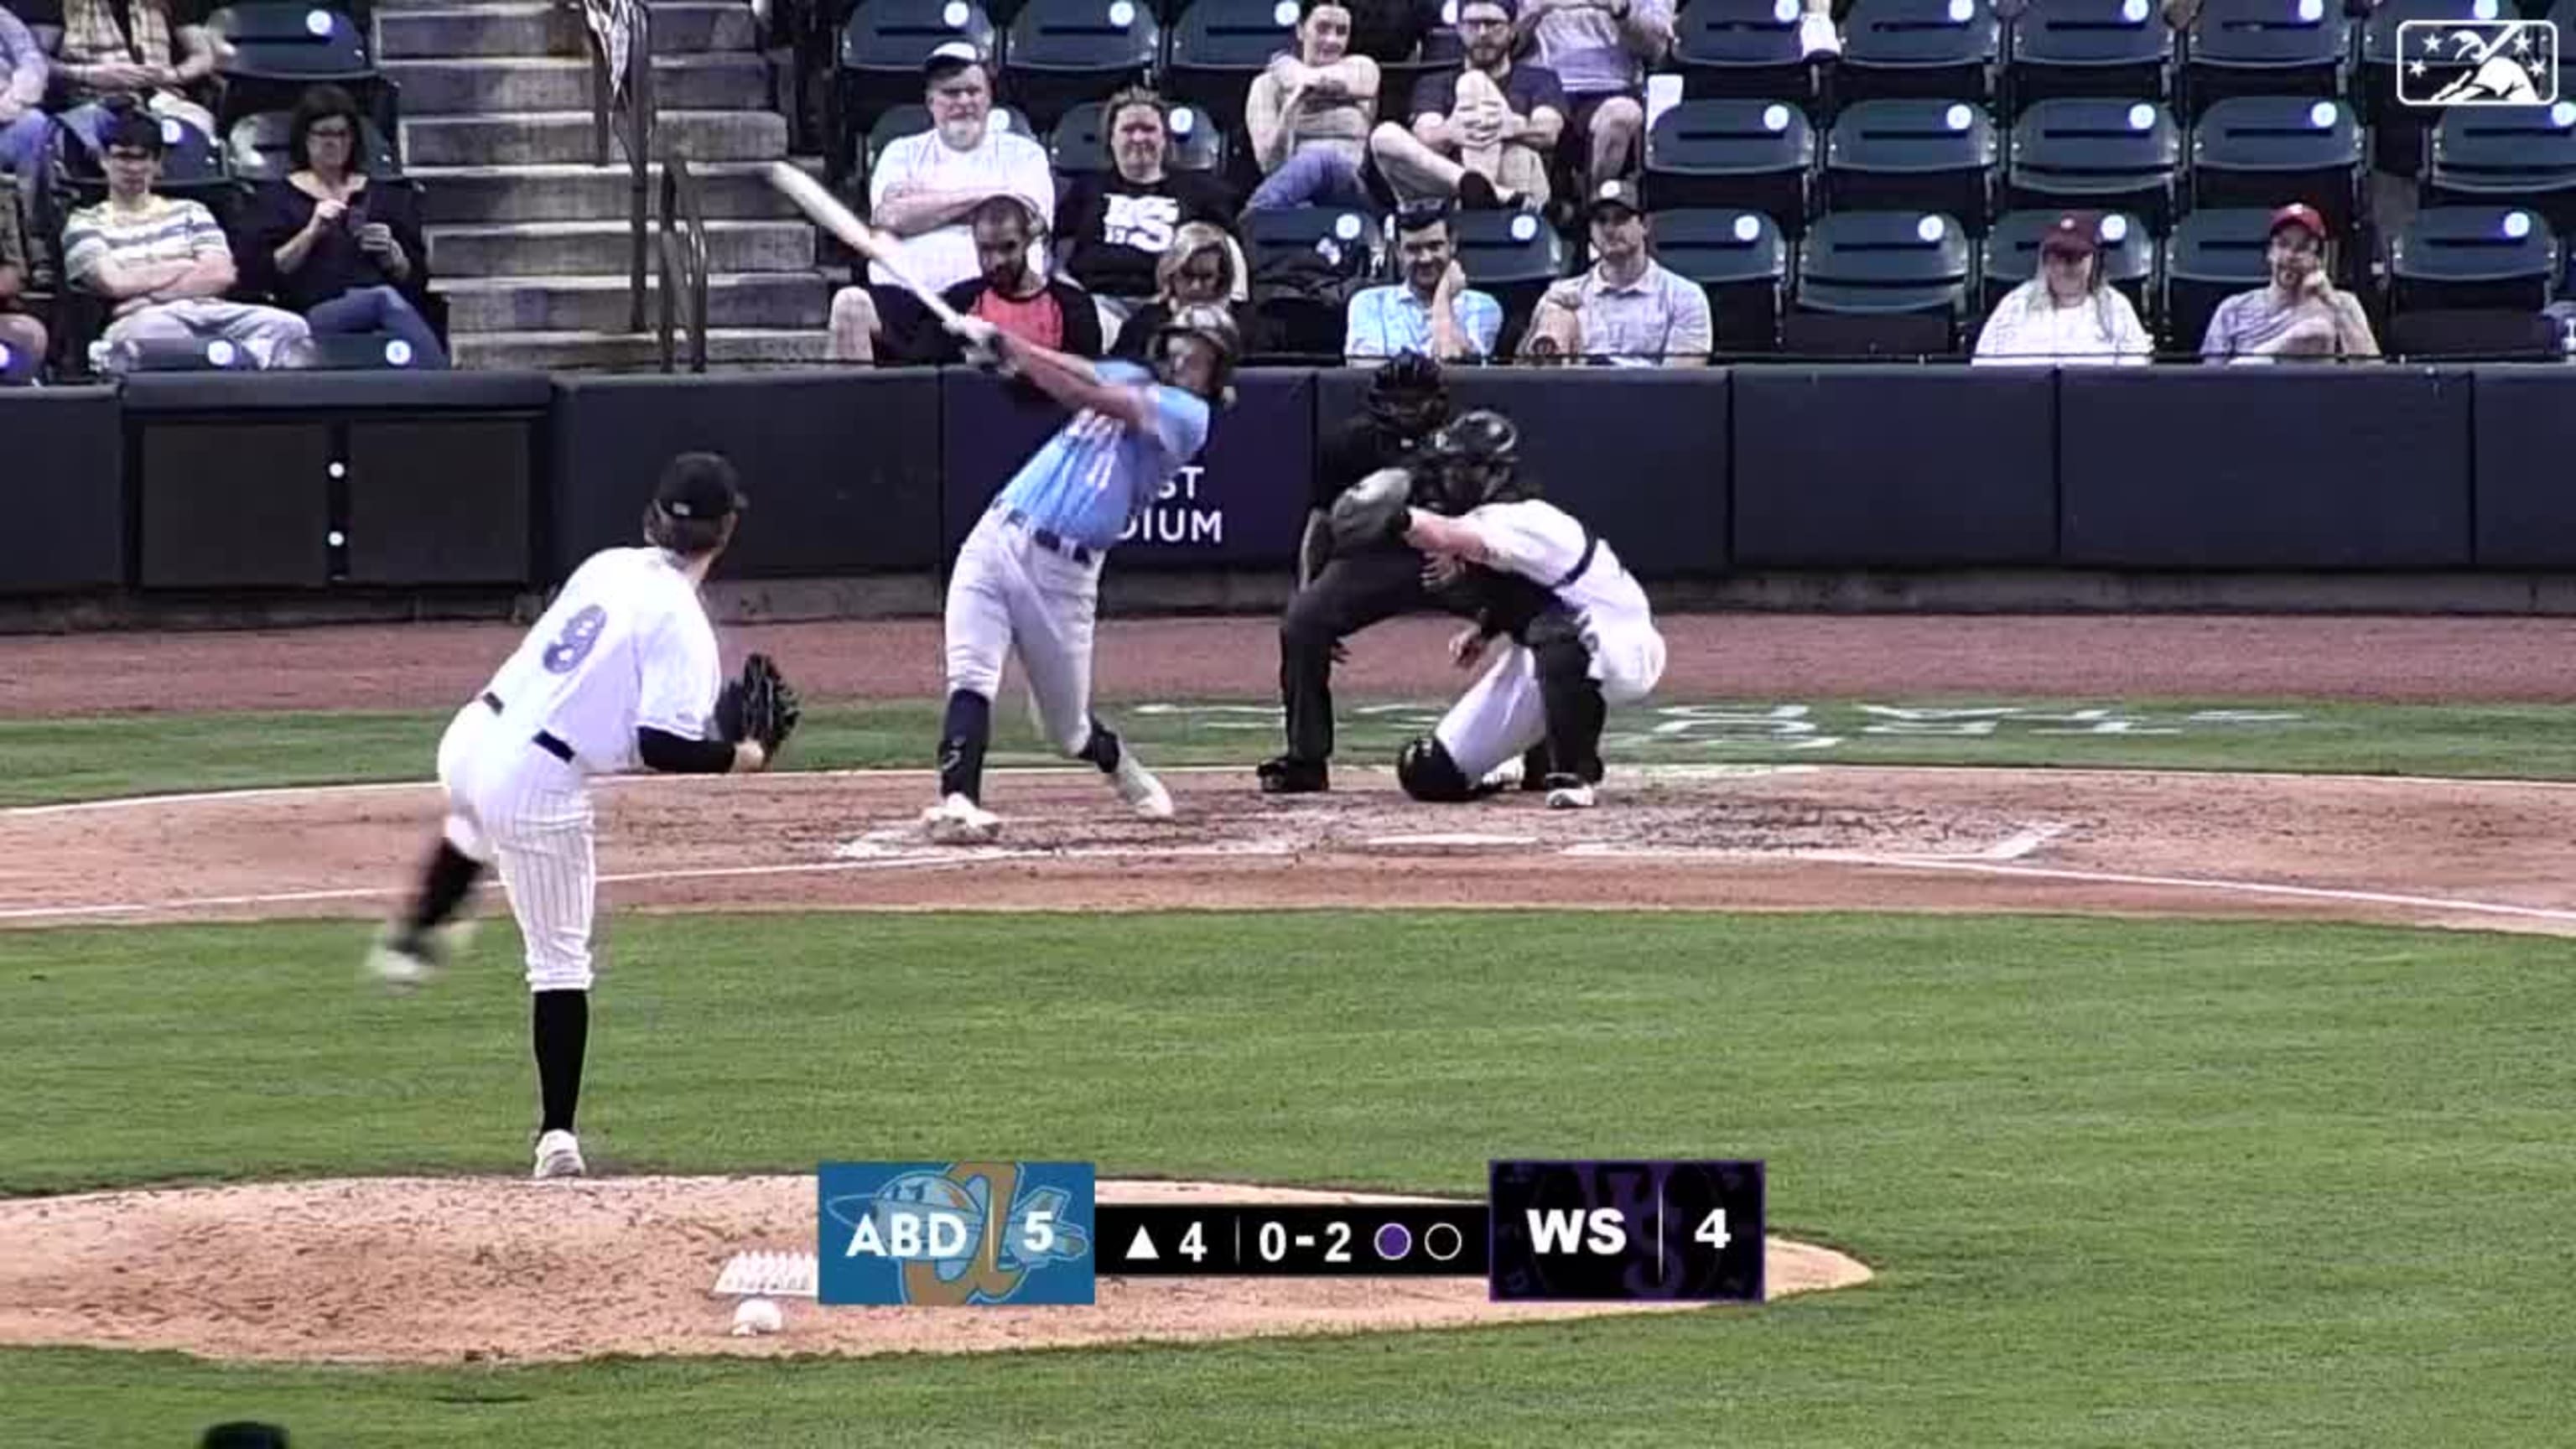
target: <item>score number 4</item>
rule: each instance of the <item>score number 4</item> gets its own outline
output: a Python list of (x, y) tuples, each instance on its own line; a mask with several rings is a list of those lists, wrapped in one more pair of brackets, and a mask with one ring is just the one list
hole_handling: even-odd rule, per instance
[(1706, 1244), (1716, 1250), (1724, 1250), (1732, 1241), (1727, 1226), (1725, 1209), (1719, 1208), (1711, 1211), (1692, 1233), (1692, 1241)]

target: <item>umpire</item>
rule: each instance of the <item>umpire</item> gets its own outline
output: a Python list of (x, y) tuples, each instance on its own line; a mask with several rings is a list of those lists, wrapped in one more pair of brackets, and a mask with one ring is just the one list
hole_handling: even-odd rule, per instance
[(1315, 487), (1299, 559), (1299, 586), (1280, 623), (1281, 687), (1287, 751), (1257, 768), (1261, 790), (1275, 795), (1328, 791), (1328, 762), (1335, 743), (1331, 667), (1345, 656), (1343, 640), (1384, 620), (1431, 609), (1477, 618), (1489, 593), (1474, 578), (1440, 574), (1423, 554), (1394, 541), (1333, 553), (1327, 519), (1334, 500), (1360, 480), (1381, 469), (1404, 466), (1416, 470), (1415, 506), (1445, 509), (1442, 492), (1424, 462), (1430, 440), (1449, 418), (1450, 398), (1438, 363), (1410, 350), (1381, 365), (1373, 375), (1364, 412), (1333, 435), (1320, 452)]

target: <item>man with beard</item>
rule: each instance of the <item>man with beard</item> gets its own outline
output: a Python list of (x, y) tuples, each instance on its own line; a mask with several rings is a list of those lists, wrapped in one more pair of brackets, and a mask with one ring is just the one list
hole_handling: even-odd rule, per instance
[(1453, 230), (1445, 204), (1434, 202), (1411, 205), (1395, 217), (1398, 251), (1405, 281), (1361, 290), (1352, 296), (1347, 308), (1344, 356), (1354, 365), (1413, 351), (1443, 363), (1493, 356), (1504, 316), (1500, 303), (1489, 294), (1468, 288), (1455, 254)]
[[(1102, 331), (1097, 309), (1088, 293), (1063, 280), (1043, 277), (1030, 265), (1033, 223), (1027, 208), (1014, 197), (995, 197), (978, 207), (970, 221), (983, 271), (980, 276), (947, 289), (942, 299), (961, 316), (980, 318), (1012, 336), (1087, 360), (1100, 357)], [(957, 339), (944, 329), (923, 329), (929, 345), (916, 349), (911, 360), (925, 365), (962, 364), (967, 360)]]
[[(926, 99), (934, 130), (896, 140), (882, 151), (870, 173), (870, 225), (902, 240), (902, 264), (922, 285), (942, 291), (983, 271), (968, 216), (995, 196), (1015, 197), (1027, 207), (1041, 233), (1053, 229), (1055, 185), (1044, 150), (1028, 138), (989, 125), (993, 102), (989, 67), (972, 44), (951, 41), (936, 48), (925, 63)], [(929, 319), (921, 302), (872, 263), (868, 286), (842, 287), (831, 302), (829, 355), (834, 361), (872, 362), (882, 341), (891, 357), (903, 357), (922, 344)]]
[(1544, 205), (1550, 194), (1549, 167), (1565, 123), (1567, 102), (1557, 75), (1542, 65), (1514, 62), (1516, 0), (1465, 0), (1458, 6), (1457, 27), (1466, 49), (1465, 67), (1423, 77), (1412, 94), (1410, 128), (1389, 120), (1371, 134), (1370, 149), (1385, 179), (1400, 198), (1453, 197), (1469, 209)]
[(1221, 182), (1203, 173), (1167, 170), (1171, 138), (1169, 108), (1155, 91), (1132, 87), (1112, 97), (1102, 112), (1114, 169), (1104, 174), (1079, 177), (1069, 186), (1062, 214), (1062, 269), (1094, 295), (1133, 308), (1156, 295), (1158, 263), (1185, 223), (1202, 220), (1224, 226), (1232, 214), (1232, 199)]
[(2270, 361), (2282, 357), (2378, 357), (2379, 349), (2367, 318), (2357, 298), (2332, 286), (2323, 257), (2328, 228), (2316, 209), (2298, 202), (2278, 209), (2271, 218), (2267, 258), (2271, 274), (2270, 286), (2224, 298), (2212, 314), (2201, 349), (2205, 360)]
[(1618, 179), (1601, 185), (1589, 205), (1589, 228), (1595, 265), (1579, 276), (1553, 284), (1535, 310), (1529, 332), (1530, 343), (1546, 342), (1553, 347), (1524, 346), (1524, 358), (1545, 354), (1568, 358), (1579, 357), (1628, 366), (1705, 366), (1714, 344), (1709, 300), (1700, 287), (1652, 260), (1648, 247), (1649, 229), (1636, 183)]

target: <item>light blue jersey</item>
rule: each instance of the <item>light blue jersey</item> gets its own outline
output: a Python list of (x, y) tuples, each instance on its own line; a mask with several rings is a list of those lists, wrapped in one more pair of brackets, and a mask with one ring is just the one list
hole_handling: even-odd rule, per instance
[(1032, 457), (1002, 490), (996, 505), (1023, 514), (1031, 528), (1045, 530), (1102, 553), (1117, 542), (1133, 517), (1143, 512), (1175, 474), (1204, 446), (1211, 425), (1208, 402), (1181, 388), (1154, 382), (1150, 370), (1126, 361), (1095, 364), (1102, 382), (1114, 385), (1148, 384), (1149, 428), (1135, 431), (1089, 408), (1079, 412)]

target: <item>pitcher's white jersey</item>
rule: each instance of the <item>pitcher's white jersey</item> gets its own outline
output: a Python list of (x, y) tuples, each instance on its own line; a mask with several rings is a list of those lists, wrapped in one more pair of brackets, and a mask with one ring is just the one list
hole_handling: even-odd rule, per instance
[(1664, 648), (1645, 592), (1611, 547), (1565, 511), (1541, 499), (1485, 503), (1455, 520), (1483, 542), (1491, 567), (1528, 578), (1551, 590), (1575, 617), (1594, 660), (1594, 674), (1613, 703), (1626, 702), (1651, 690), (1664, 668)]
[(546, 730), (573, 748), (585, 773), (616, 773), (640, 768), (635, 731), (648, 726), (685, 739), (704, 738), (722, 682), (720, 651), (696, 587), (669, 554), (653, 546), (606, 549), (582, 563), (519, 647), (491, 679), (486, 692), (502, 702), (506, 736)]

